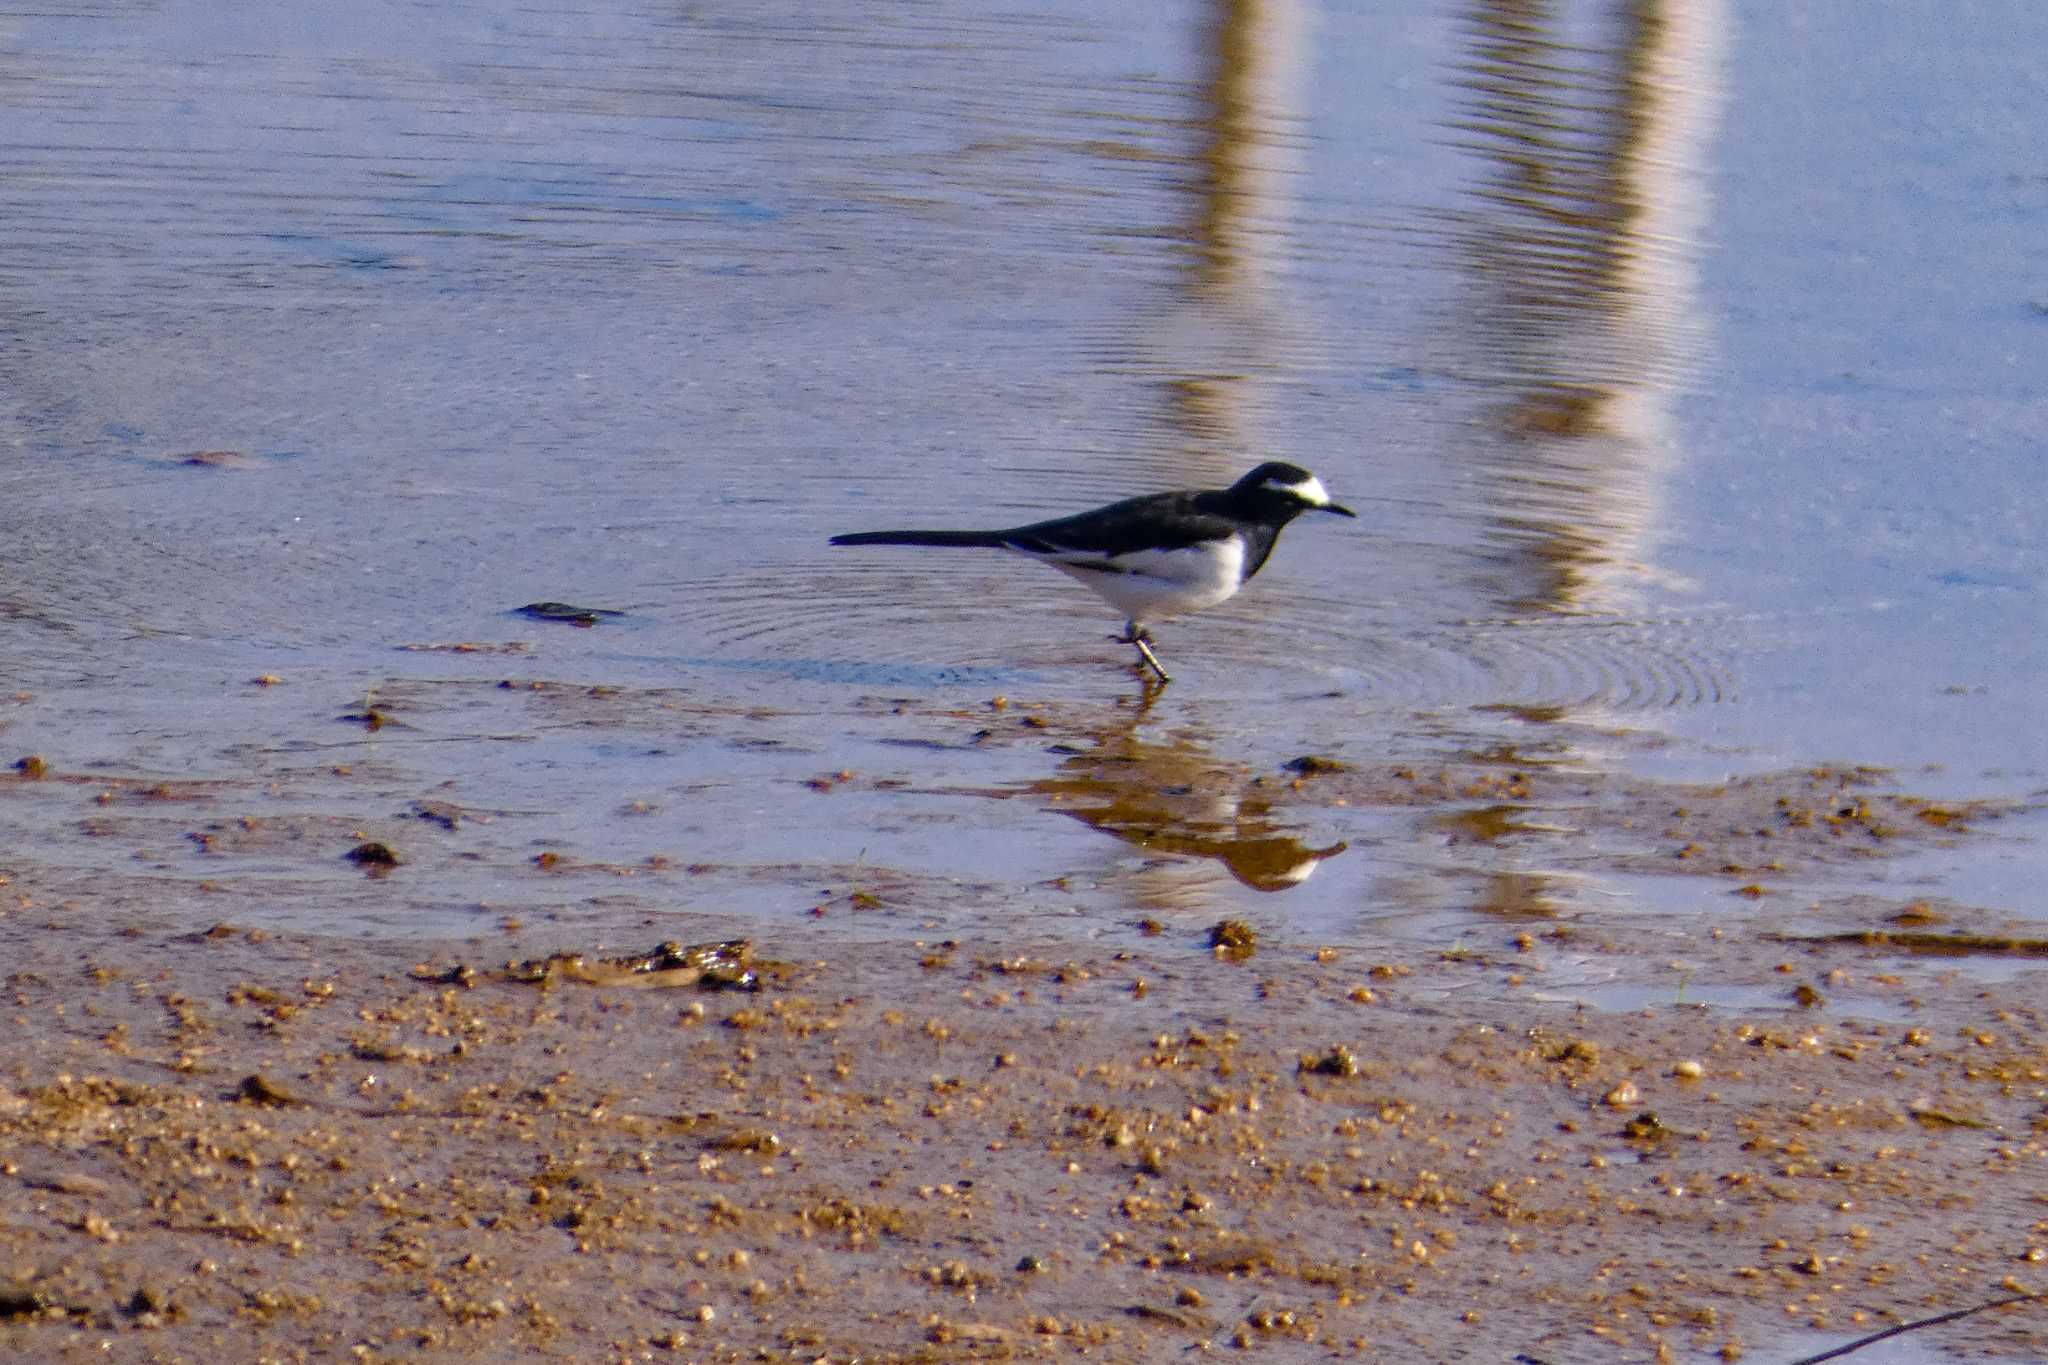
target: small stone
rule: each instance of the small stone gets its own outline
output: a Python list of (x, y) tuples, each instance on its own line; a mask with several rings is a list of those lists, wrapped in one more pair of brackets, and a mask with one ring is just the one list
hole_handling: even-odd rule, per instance
[(388, 869), (400, 865), (401, 859), (388, 845), (377, 841), (366, 841), (349, 850), (343, 857), (367, 869)]
[(1234, 961), (1241, 961), (1253, 955), (1257, 946), (1257, 932), (1244, 920), (1226, 919), (1212, 926), (1209, 933), (1209, 946), (1218, 958)]

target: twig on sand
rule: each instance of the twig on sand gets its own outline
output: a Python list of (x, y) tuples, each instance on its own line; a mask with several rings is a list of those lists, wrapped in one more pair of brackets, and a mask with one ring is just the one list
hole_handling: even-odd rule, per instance
[(1788, 1365), (1815, 1365), (1842, 1357), (1885, 1339), (1923, 1328), (1963, 1319), (1986, 1311), (2020, 1303), (2037, 1301), (2048, 1298), (2048, 1294), (2037, 1292), (2013, 1295), (1962, 1309), (1899, 1324), (1865, 1336), (1824, 1352), (1800, 1358)]
[[(2018, 1294), (1925, 1318), (1902, 1323), (1867, 1335), (1821, 1353), (1793, 1360), (1787, 1365), (1819, 1365), (1823, 1362), (1839, 1359), (1877, 1342), (1920, 1329), (1959, 1320), (1987, 1311), (2026, 1302), (2038, 1302), (2048, 1298), (2048, 1292)], [(1545, 1360), (1523, 1353), (1512, 1358), (1518, 1365), (1550, 1365)]]

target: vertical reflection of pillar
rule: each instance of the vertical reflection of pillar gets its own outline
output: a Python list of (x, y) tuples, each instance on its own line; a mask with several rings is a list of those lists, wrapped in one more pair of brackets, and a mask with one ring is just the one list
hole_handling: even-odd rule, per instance
[(1155, 313), (1142, 317), (1126, 363), (1162, 388), (1178, 468), (1188, 483), (1223, 483), (1235, 477), (1248, 455), (1285, 456), (1283, 445), (1258, 427), (1258, 413), (1272, 401), (1265, 391), (1287, 368), (1300, 322), (1278, 300), (1276, 257), (1291, 231), (1289, 199), (1302, 141), (1302, 33), (1305, 17), (1301, 0), (1214, 0), (1201, 28), (1203, 67), (1194, 90), (1199, 137), (1188, 153), (1185, 216), (1173, 234), (1184, 243), (1184, 268), (1176, 276), (1174, 295)]
[(1282, 232), (1290, 179), (1298, 172), (1301, 20), (1298, 0), (1216, 0), (1206, 30), (1205, 51), (1210, 60), (1198, 90), (1203, 138), (1196, 152), (1197, 172), (1187, 236), (1194, 248), (1190, 283), (1195, 294), (1222, 302), (1266, 300), (1271, 284), (1270, 240)]
[(1724, 15), (1719, 0), (1621, 0), (1577, 5), (1555, 0), (1476, 0), (1467, 13), (1466, 102), (1458, 130), (1486, 165), (1460, 236), (1474, 303), (1470, 335), (1478, 374), (1501, 391), (1481, 457), (1491, 506), (1489, 587), (1509, 612), (1604, 612), (1623, 607), (1644, 563), (1670, 440), (1669, 407), (1692, 367), (1697, 340), (1691, 259), (1704, 204), (1699, 164), (1711, 135)]
[[(1466, 92), (1454, 131), (1479, 163), (1470, 206), (1454, 219), (1468, 307), (1456, 320), (1452, 348), (1483, 393), (1485, 419), (1457, 449), (1473, 466), (1483, 519), (1479, 588), (1526, 638), (1521, 657), (1570, 656), (1576, 645), (1536, 616), (1627, 617), (1652, 570), (1648, 560), (1665, 471), (1673, 455), (1671, 405), (1692, 372), (1699, 339), (1692, 261), (1705, 204), (1703, 163), (1713, 133), (1724, 0), (1468, 0), (1460, 75)], [(1568, 832), (1570, 819), (1521, 821), (1495, 810), (1463, 815), (1498, 817), (1500, 829), (1484, 836), (1462, 829), (1434, 874), (1454, 886), (1467, 911), (1508, 918), (1554, 913), (1588, 890), (1585, 877), (1556, 870), (1549, 825)], [(1511, 708), (1545, 761), (1595, 769), (1607, 766), (1601, 703)], [(1483, 741), (1469, 757), (1510, 767), (1533, 760), (1519, 751), (1494, 759)]]

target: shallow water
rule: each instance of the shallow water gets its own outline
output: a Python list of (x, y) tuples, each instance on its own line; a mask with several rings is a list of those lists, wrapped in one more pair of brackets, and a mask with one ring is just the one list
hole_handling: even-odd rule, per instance
[[(408, 934), (462, 932), (505, 916), (634, 922), (689, 907), (776, 917), (872, 895), (903, 909), (876, 931), (945, 931), (980, 913), (1102, 934), (1138, 910), (1251, 911), (1315, 935), (1460, 934), (1514, 912), (1706, 913), (1723, 893), (1581, 857), (1568, 810), (1519, 815), (1553, 832), (1461, 842), (1405, 807), (1268, 808), (1243, 783), (1304, 752), (1421, 765), (1490, 754), (1603, 776), (1707, 778), (1829, 763), (1892, 765), (1923, 795), (2032, 797), (2048, 786), (2048, 723), (2039, 714), (2044, 305), (2028, 271), (2048, 190), (2038, 164), (2048, 14), (2020, 2), (1829, 16), (1758, 6), (1205, 6), (855, 9), (374, 3), (327, 16), (173, 1), (0, 13), (0, 563), (0, 743), (70, 776), (7, 801), (24, 860), (63, 895), (122, 893), (187, 918), (221, 915), (205, 884), (238, 891), (237, 917)], [(1158, 633), (1177, 683), (1147, 709), (1102, 604), (1061, 577), (993, 555), (827, 549), (831, 532), (880, 526), (1007, 524), (1157, 487), (1221, 482), (1268, 456), (1308, 464), (1361, 519), (1303, 521), (1244, 595)], [(1992, 842), (1817, 873), (1800, 894), (1943, 895), (2038, 918), (2039, 846), (2019, 820)], [(996, 699), (1071, 709), (1040, 743), (978, 741)], [(371, 833), (400, 844), (411, 866), (371, 883), (337, 855)], [(587, 631), (512, 614), (539, 599), (624, 610)], [(470, 812), (446, 839), (412, 813), (423, 800)], [(157, 777), (211, 784), (151, 798)]]

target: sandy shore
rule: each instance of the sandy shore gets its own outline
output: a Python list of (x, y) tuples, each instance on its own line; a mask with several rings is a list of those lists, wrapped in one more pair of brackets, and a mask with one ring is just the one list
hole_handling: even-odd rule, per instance
[[(757, 944), (758, 990), (525, 984), (490, 969), (558, 942), (473, 943), (421, 962), (404, 948), (221, 928), (187, 935), (15, 911), (10, 918), (9, 1024), (16, 1036), (0, 1087), (5, 1303), (0, 1350), (8, 1359), (757, 1359), (1180, 1358), (1190, 1348), (1243, 1346), (1283, 1359), (1789, 1359), (1883, 1325), (2048, 1285), (2048, 1042), (2039, 969), (1972, 986), (1929, 959), (1849, 943), (1787, 944), (1761, 920), (1719, 930), (1716, 964), (1786, 998), (1756, 1017), (1684, 1005), (1607, 1015), (1544, 998), (1545, 972), (1588, 955), (1657, 953), (1660, 945), (1539, 923), (1451, 951), (1392, 956), (1271, 941), (1233, 962), (1179, 924), (1134, 950), (1012, 943), (856, 942), (839, 926)], [(2048, 1357), (2048, 1310), (2033, 1304), (1922, 1334), (1926, 1348)], [(1862, 1022), (1826, 1002), (1853, 993), (1886, 1022)], [(476, 966), (467, 984), (413, 973)]]

